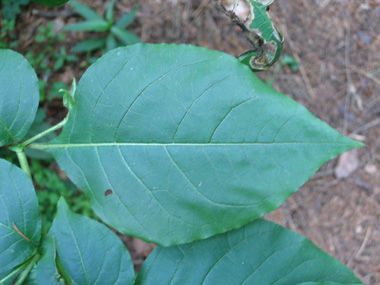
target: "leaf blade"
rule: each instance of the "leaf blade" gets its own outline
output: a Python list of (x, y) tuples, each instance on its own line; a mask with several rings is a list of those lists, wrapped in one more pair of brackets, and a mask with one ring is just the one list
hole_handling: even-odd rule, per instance
[(102, 38), (94, 38), (96, 39), (91, 39), (83, 41), (74, 46), (71, 51), (74, 52), (87, 52), (92, 51), (103, 48), (105, 46), (106, 42), (106, 40)]
[(53, 7), (61, 5), (69, 1), (70, 0), (31, 0), (34, 2), (40, 5), (42, 5), (48, 7)]
[(126, 30), (120, 28), (116, 26), (112, 26), (114, 27), (111, 27), (111, 33), (116, 36), (119, 40), (123, 42), (123, 44), (128, 45), (139, 43), (141, 42), (139, 38), (134, 34)]
[(10, 50), (0, 50), (0, 138), (0, 146), (18, 142), (26, 135), (33, 121), (36, 114), (39, 101), (39, 96), (38, 81), (36, 73), (26, 59), (22, 55)]
[(102, 19), (103, 20), (93, 20), (85, 21), (69, 25), (63, 27), (62, 30), (71, 31), (96, 31), (94, 32), (101, 31), (106, 31), (109, 29), (109, 25), (106, 21)]
[(139, 9), (140, 8), (136, 7), (131, 12), (127, 13), (122, 16), (116, 21), (115, 26), (116, 26), (122, 29), (126, 29), (130, 23), (134, 20)]
[[(344, 137), (313, 116), (302, 106), (265, 85), (245, 66), (236, 59), (222, 53), (189, 46), (140, 44), (111, 51), (89, 69), (79, 83), (76, 95), (78, 99), (60, 136), (51, 144), (46, 146), (76, 185), (91, 197), (95, 212), (107, 223), (121, 232), (163, 245), (182, 243), (204, 238), (239, 227), (275, 209), (317, 171), (324, 162), (347, 150), (362, 145)], [(104, 195), (111, 189), (113, 195)], [(108, 66), (109, 73), (104, 73)]]
[(88, 6), (85, 5), (79, 2), (71, 0), (68, 4), (79, 14), (87, 20), (93, 20), (104, 21), (104, 19), (94, 10)]
[(297, 234), (268, 221), (259, 219), (239, 229), (196, 242), (167, 248), (159, 247), (154, 250), (144, 263), (136, 280), (136, 284), (180, 284), (184, 283), (195, 284), (297, 284), (302, 282), (327, 281), (319, 284), (330, 284), (335, 281), (344, 284), (361, 283), (349, 269), (315, 246), (312, 242)]
[(30, 256), (36, 248), (41, 236), (41, 222), (37, 199), (34, 188), (28, 176), (20, 169), (7, 161), (0, 159), (0, 252), (0, 278), (4, 277), (8, 271), (20, 264)]
[(65, 198), (61, 198), (58, 203), (58, 210), (57, 215), (53, 222), (53, 225), (48, 235), (55, 238), (58, 257), (66, 272), (75, 284), (104, 284), (108, 283), (117, 284), (133, 284), (134, 280), (134, 276), (133, 265), (128, 252), (122, 242), (113, 232), (103, 225), (87, 217), (75, 214), (70, 211), (64, 199)]

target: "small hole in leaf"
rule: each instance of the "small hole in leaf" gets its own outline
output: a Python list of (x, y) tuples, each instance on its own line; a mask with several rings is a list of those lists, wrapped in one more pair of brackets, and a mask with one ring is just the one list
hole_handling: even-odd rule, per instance
[(109, 189), (105, 191), (105, 195), (106, 197), (112, 194), (113, 194), (113, 190)]

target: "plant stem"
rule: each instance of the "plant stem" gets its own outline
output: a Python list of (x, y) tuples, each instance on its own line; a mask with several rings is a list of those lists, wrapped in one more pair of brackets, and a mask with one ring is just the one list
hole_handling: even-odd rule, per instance
[(16, 285), (21, 285), (27, 277), (29, 273), (33, 267), (35, 263), (39, 260), (40, 256), (41, 255), (37, 253), (29, 263), (27, 267), (25, 269), (21, 274), (19, 278), (15, 284)]
[(20, 151), (16, 151), (17, 156), (21, 167), (30, 178), (31, 178), (31, 174), (29, 166), (26, 155), (24, 151), (24, 150)]
[(19, 266), (13, 271), (8, 275), (2, 279), (0, 280), (0, 284), (4, 284), (14, 276), (18, 274), (19, 274), (20, 271), (24, 270), (28, 265), (28, 263), (25, 263)]
[(65, 125), (67, 121), (69, 116), (67, 115), (64, 120), (57, 124), (58, 125), (53, 126), (50, 128), (44, 131), (29, 139), (22, 143), (21, 145), (24, 147), (37, 140), (45, 136), (50, 133), (55, 131), (59, 129)]

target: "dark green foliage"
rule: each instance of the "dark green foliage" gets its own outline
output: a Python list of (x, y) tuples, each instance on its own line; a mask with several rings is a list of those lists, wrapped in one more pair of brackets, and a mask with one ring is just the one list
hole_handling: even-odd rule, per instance
[(2, 0), (1, 2), (2, 10), (2, 14), (5, 19), (10, 20), (14, 20), (16, 17), (21, 11), (20, 6), (29, 4), (30, 0)]

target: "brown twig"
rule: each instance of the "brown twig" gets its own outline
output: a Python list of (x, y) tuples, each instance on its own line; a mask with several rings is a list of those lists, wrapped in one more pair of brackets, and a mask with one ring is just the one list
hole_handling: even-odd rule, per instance
[(253, 48), (252, 51), (258, 52), (257, 53), (256, 58), (260, 58), (263, 54), (263, 50), (262, 45), (263, 47), (264, 42), (263, 38), (253, 31), (249, 30), (245, 25), (243, 21), (237, 16), (233, 10), (227, 10), (225, 6), (222, 4), (221, 0), (216, 0), (216, 5), (219, 10), (228, 17), (229, 17), (232, 22), (241, 28), (242, 31), (247, 40), (249, 41)]
[(16, 232), (23, 238), (27, 241), (32, 243), (37, 246), (39, 246), (37, 245), (39, 244), (25, 236), (18, 228), (14, 222), (12, 222), (12, 225)]
[(17, 233), (22, 237), (29, 242), (31, 242), (31, 240), (22, 233), (18, 228), (14, 222), (12, 222), (12, 224)]

